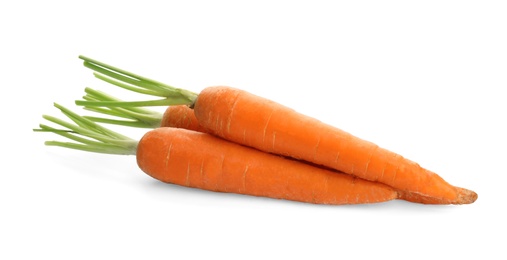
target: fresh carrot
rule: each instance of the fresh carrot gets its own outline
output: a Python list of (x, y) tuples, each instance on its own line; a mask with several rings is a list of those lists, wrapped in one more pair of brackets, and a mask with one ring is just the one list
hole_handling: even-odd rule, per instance
[(58, 129), (42, 124), (37, 131), (53, 132), (77, 142), (50, 141), (45, 144), (93, 152), (116, 154), (135, 155), (140, 169), (152, 177), (164, 182), (212, 191), (233, 193), (319, 204), (329, 204), (333, 205), (375, 203), (396, 199), (399, 195), (395, 190), (385, 185), (360, 179), (349, 175), (337, 173), (305, 164), (297, 161), (266, 153), (221, 139), (208, 134), (177, 128), (158, 128), (147, 133), (138, 142), (101, 126), (59, 105), (54, 105), (77, 124), (72, 124), (51, 116), (43, 116), (48, 120), (67, 129)]
[(239, 89), (228, 87), (209, 87), (196, 94), (186, 90), (175, 88), (85, 57), (80, 56), (84, 61), (84, 65), (96, 71), (95, 76), (105, 81), (130, 90), (150, 95), (163, 97), (164, 99), (132, 102), (112, 101), (108, 102), (92, 101), (77, 101), (75, 104), (89, 106), (111, 106), (126, 107), (172, 105), (188, 105), (192, 107), (199, 123), (206, 131), (222, 138), (267, 152), (290, 157), (324, 166), (368, 180), (386, 184), (398, 190), (457, 204), (466, 204), (474, 202), (477, 198), (477, 193), (451, 185), (437, 174), (400, 155), (357, 137), (347, 132), (302, 114), (282, 105)]
[[(223, 138), (268, 152), (287, 156), (315, 163), (368, 180), (383, 183), (399, 190), (460, 204), (466, 204), (474, 202), (477, 197), (475, 192), (450, 185), (445, 180), (435, 173), (423, 168), (418, 164), (395, 153), (352, 135), (342, 130), (323, 123), (313, 118), (301, 114), (291, 109), (241, 90), (225, 87), (205, 88), (200, 94), (194, 105), (194, 112), (199, 122), (207, 131)], [(252, 111), (251, 107), (257, 108)]]
[(165, 127), (182, 128), (195, 131), (202, 132), (207, 132), (199, 123), (195, 116), (194, 111), (187, 106), (183, 105), (177, 105), (175, 106), (168, 106), (163, 115), (161, 122), (161, 127)]
[[(142, 111), (136, 110), (140, 108), (120, 108), (112, 107), (108, 108), (86, 107), (86, 109), (105, 114), (114, 115), (112, 116), (127, 118), (126, 120), (116, 120), (108, 118), (96, 117), (86, 117), (93, 121), (131, 126), (144, 127), (148, 128), (152, 125), (163, 127), (181, 128), (201, 132), (207, 132), (200, 125), (192, 109), (185, 105), (176, 105), (167, 107), (163, 115), (156, 112), (145, 109)], [(411, 192), (399, 191), (399, 198), (410, 202), (426, 204), (452, 204), (453, 201), (430, 197)], [(83, 98), (86, 100), (101, 101), (121, 101), (99, 90), (87, 88), (85, 90), (86, 94)], [(151, 120), (142, 119), (147, 117)], [(314, 166), (319, 166), (311, 164)]]

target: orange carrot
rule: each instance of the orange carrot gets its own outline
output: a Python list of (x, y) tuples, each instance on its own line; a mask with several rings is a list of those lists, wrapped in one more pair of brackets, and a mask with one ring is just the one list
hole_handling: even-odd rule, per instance
[(206, 132), (204, 128), (200, 126), (195, 116), (194, 111), (187, 106), (183, 105), (179, 105), (175, 106), (169, 106), (165, 111), (161, 120), (160, 127), (167, 127), (182, 128), (195, 131), (202, 132)]
[(98, 78), (127, 89), (146, 94), (164, 97), (164, 99), (138, 102), (76, 102), (77, 104), (89, 106), (140, 106), (185, 104), (192, 106), (199, 124), (208, 132), (230, 141), (255, 148), (266, 152), (290, 157), (324, 166), (368, 180), (384, 183), (398, 190), (456, 204), (465, 204), (474, 202), (478, 195), (472, 191), (456, 187), (446, 182), (443, 178), (396, 153), (382, 148), (371, 142), (361, 139), (335, 127), (331, 126), (279, 104), (239, 89), (227, 87), (209, 87), (197, 94), (182, 89), (178, 89), (125, 71), (91, 59), (81, 56), (85, 61), (85, 66), (95, 70)]
[(223, 192), (227, 192), (321, 204), (352, 204), (381, 202), (397, 198), (397, 193), (389, 187), (378, 183), (370, 182), (344, 174), (337, 174), (333, 172), (310, 166), (306, 164), (265, 153), (220, 139), (207, 134), (176, 128), (158, 128), (147, 133), (140, 141), (137, 153), (137, 161), (140, 168), (153, 177), (162, 181), (190, 187)]
[(52, 132), (77, 141), (77, 143), (69, 143), (54, 141), (46, 142), (46, 144), (94, 152), (135, 155), (139, 168), (152, 177), (164, 182), (212, 191), (233, 193), (319, 204), (329, 204), (333, 205), (350, 204), (375, 203), (396, 199), (399, 195), (395, 190), (385, 185), (360, 179), (346, 174), (340, 174), (267, 153), (226, 141), (208, 134), (177, 128), (158, 128), (147, 133), (137, 142), (107, 129), (56, 104), (63, 113), (76, 122), (76, 126), (53, 117), (43, 116), (48, 120), (68, 129), (57, 129), (41, 124), (39, 130)]
[(342, 130), (323, 123), (313, 118), (306, 116), (272, 101), (262, 98), (241, 90), (228, 87), (210, 87), (201, 91), (195, 102), (194, 111), (200, 125), (209, 132), (228, 140), (245, 145), (267, 152), (286, 156), (307, 161), (324, 166), (368, 180), (384, 183), (396, 189), (458, 204), (465, 204), (474, 202), (477, 197), (475, 192), (452, 186), (438, 175), (395, 153), (352, 135)]

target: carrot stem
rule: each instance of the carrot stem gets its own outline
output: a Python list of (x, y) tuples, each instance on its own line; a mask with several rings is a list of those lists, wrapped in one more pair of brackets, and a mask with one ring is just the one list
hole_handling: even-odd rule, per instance
[[(140, 82), (136, 82), (138, 83), (130, 85), (122, 82), (95, 72), (94, 75), (97, 78), (102, 80), (106, 82), (120, 87), (129, 90), (143, 94), (165, 97), (164, 95), (156, 91), (151, 90), (146, 88), (139, 87), (140, 86), (135, 84), (142, 84)], [(145, 87), (148, 87), (148, 85), (145, 85)]]
[(138, 142), (137, 141), (108, 129), (97, 124), (91, 120), (79, 115), (60, 105), (55, 103), (54, 106), (59, 109), (65, 115), (74, 122), (74, 124), (52, 116), (44, 115), (43, 118), (49, 121), (65, 128), (66, 129), (58, 129), (40, 123), (39, 129), (33, 129), (37, 132), (50, 132), (62, 136), (76, 142), (48, 141), (44, 144), (48, 145), (99, 153), (132, 155), (136, 155), (137, 146)]
[(94, 141), (90, 139), (81, 137), (76, 135), (75, 136), (76, 132), (71, 130), (65, 130), (57, 129), (43, 124), (39, 124), (40, 129), (36, 129), (37, 131), (52, 132), (67, 138), (81, 143), (86, 144), (94, 145), (101, 144), (101, 142)]
[(76, 105), (83, 106), (97, 106), (118, 107), (135, 107), (156, 106), (160, 106), (183, 105), (189, 105), (188, 100), (180, 98), (167, 98), (165, 99), (154, 100), (136, 101), (89, 101), (81, 100), (75, 101)]
[[(114, 107), (114, 109), (110, 108), (96, 107), (83, 107), (83, 109), (95, 112), (112, 116), (119, 117), (127, 119), (133, 119), (133, 117), (129, 115), (126, 114), (127, 112), (120, 112), (120, 109), (126, 110), (127, 111), (127, 109), (119, 108)], [(86, 118), (90, 118), (91, 117), (85, 116), (84, 117)]]
[(135, 152), (131, 152), (122, 148), (122, 147), (111, 146), (106, 144), (99, 146), (94, 146), (83, 144), (67, 142), (53, 141), (47, 141), (46, 140), (45, 145), (50, 146), (57, 146), (72, 149), (90, 152), (99, 153), (109, 154), (126, 155), (135, 155)]
[[(154, 106), (177, 105), (192, 105), (195, 101), (197, 97), (196, 93), (187, 90), (176, 88), (154, 80), (117, 68), (81, 55), (78, 57), (84, 61), (84, 66), (95, 71), (94, 76), (107, 82), (126, 89), (140, 93), (155, 96), (166, 97), (166, 99), (156, 100), (154, 102), (148, 101), (127, 103), (108, 103), (108, 106)], [(89, 102), (85, 104), (83, 100), (79, 105), (98, 106), (103, 106), (99, 103)]]
[[(104, 105), (104, 107), (84, 106), (84, 109), (98, 113), (114, 117), (115, 118), (110, 118), (91, 116), (83, 116), (86, 118), (95, 122), (119, 125), (140, 128), (157, 128), (161, 126), (163, 116), (164, 115), (156, 111), (138, 107), (128, 107), (108, 106)], [(96, 90), (89, 88), (85, 89), (86, 95), (82, 97), (84, 99), (76, 101), (76, 103), (87, 102), (96, 102), (102, 104), (107, 104), (107, 102), (125, 102), (101, 91)]]
[[(157, 112), (142, 108), (132, 107), (103, 107), (85, 106), (84, 109), (103, 114), (126, 119), (129, 120), (121, 120), (98, 117), (93, 117), (85, 116), (85, 118), (95, 122), (99, 122), (113, 124), (135, 127), (146, 128), (154, 128), (159, 127), (162, 118), (162, 114)], [(87, 101), (122, 101), (118, 99), (100, 91), (89, 88), (84, 89), (87, 94), (82, 98)]]
[(121, 120), (104, 118), (100, 117), (84, 116), (86, 118), (92, 121), (99, 123), (103, 123), (117, 125), (130, 127), (141, 128), (146, 128), (153, 129), (151, 128), (156, 128), (159, 126), (151, 126), (145, 123), (139, 121), (131, 120)]

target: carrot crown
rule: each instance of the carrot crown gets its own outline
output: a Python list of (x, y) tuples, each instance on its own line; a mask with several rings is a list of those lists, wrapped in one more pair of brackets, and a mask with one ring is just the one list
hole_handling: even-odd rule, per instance
[(64, 129), (58, 129), (44, 124), (40, 124), (38, 129), (33, 130), (37, 132), (51, 132), (76, 142), (46, 141), (45, 144), (51, 146), (57, 146), (91, 152), (111, 154), (132, 155), (136, 155), (138, 141), (134, 140), (130, 138), (103, 127), (92, 121), (84, 117), (79, 115), (60, 105), (55, 102), (54, 106), (59, 109), (62, 113), (74, 122), (74, 124), (52, 116), (43, 115), (43, 118), (51, 122), (64, 127)]
[(93, 70), (95, 77), (104, 81), (125, 89), (139, 93), (154, 96), (163, 97), (163, 99), (154, 100), (136, 101), (103, 100), (99, 101), (95, 100), (84, 100), (76, 101), (76, 104), (89, 107), (93, 106), (118, 107), (162, 106), (177, 105), (193, 105), (197, 97), (197, 94), (187, 90), (176, 88), (154, 80), (138, 75), (89, 58), (84, 56), (79, 56), (80, 59), (84, 60), (84, 66)]

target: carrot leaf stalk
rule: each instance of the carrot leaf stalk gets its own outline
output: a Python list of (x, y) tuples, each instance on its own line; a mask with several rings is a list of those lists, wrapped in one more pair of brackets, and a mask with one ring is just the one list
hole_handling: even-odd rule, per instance
[(86, 100), (76, 101), (76, 105), (89, 106), (128, 107), (151, 106), (187, 105), (192, 105), (195, 101), (197, 97), (197, 94), (187, 90), (176, 88), (160, 82), (117, 68), (81, 55), (78, 57), (84, 61), (84, 66), (93, 70), (95, 77), (106, 82), (128, 90), (143, 94), (154, 96), (163, 97), (163, 99), (139, 101), (116, 101), (112, 100), (106, 101), (102, 101)]
[[(85, 116), (84, 117), (92, 121), (96, 122), (141, 128), (156, 128), (160, 126), (163, 115), (159, 112), (137, 107), (106, 107), (84, 106), (84, 109), (122, 119), (114, 119), (101, 117)], [(122, 101), (101, 91), (96, 90), (89, 88), (85, 88), (86, 95), (82, 98), (87, 101), (105, 102)]]
[(75, 142), (50, 141), (46, 141), (45, 144), (49, 146), (57, 146), (91, 152), (111, 154), (130, 155), (135, 155), (136, 153), (138, 142), (135, 140), (103, 127), (88, 119), (75, 113), (68, 109), (56, 103), (53, 105), (60, 110), (63, 114), (73, 121), (73, 123), (51, 116), (43, 115), (43, 118), (53, 123), (64, 127), (64, 129), (55, 128), (44, 124), (40, 124), (38, 129), (33, 130), (37, 132), (50, 132), (64, 137), (74, 141)]

